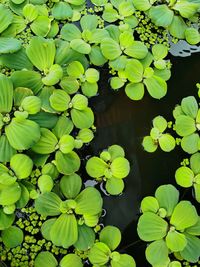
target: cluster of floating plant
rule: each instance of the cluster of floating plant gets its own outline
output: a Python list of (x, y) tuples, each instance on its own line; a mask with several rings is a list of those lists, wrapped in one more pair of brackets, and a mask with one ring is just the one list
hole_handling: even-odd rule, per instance
[[(134, 259), (130, 256), (116, 251), (121, 239), (120, 230), (113, 226), (107, 226), (102, 229), (100, 225), (103, 209), (103, 198), (97, 187), (86, 187), (83, 180), (86, 173), (98, 182), (105, 183), (106, 192), (112, 195), (118, 195), (124, 191), (124, 179), (129, 175), (130, 165), (121, 146), (113, 145), (101, 152), (99, 156), (91, 156), (86, 163), (82, 159), (82, 150), (93, 140), (96, 129), (94, 125), (95, 120), (93, 111), (90, 107), (90, 99), (98, 94), (98, 82), (100, 78), (100, 67), (107, 66), (111, 76), (110, 87), (116, 91), (124, 86), (126, 95), (133, 100), (141, 100), (147, 90), (150, 96), (156, 99), (164, 97), (167, 92), (167, 82), (171, 75), (171, 64), (167, 57), (171, 40), (185, 39), (191, 44), (200, 43), (200, 35), (198, 31), (198, 23), (200, 5), (198, 0), (163, 1), (141, 0), (87, 0), (3, 0), (0, 5), (0, 149), (0, 229), (1, 233), (0, 259), (12, 267), (18, 266), (81, 267), (87, 262), (93, 266), (136, 267)], [(185, 151), (192, 154), (198, 151), (199, 130), (198, 113), (198, 106), (193, 99), (184, 101), (175, 111), (176, 131), (182, 138), (181, 145)], [(193, 239), (189, 235), (197, 235), (194, 209), (186, 202), (187, 207), (193, 211), (193, 224), (186, 222), (187, 230), (182, 233), (172, 233), (165, 229), (161, 229), (162, 234), (158, 233), (161, 240), (157, 241), (157, 236), (150, 240), (144, 236), (140, 226), (142, 218), (139, 222), (139, 236), (146, 241), (156, 241), (150, 245), (154, 247), (161, 246), (164, 251), (164, 258), (170, 267), (177, 266), (167, 257), (172, 244), (161, 239), (166, 236), (173, 241), (173, 236), (178, 238), (181, 255), (187, 250), (187, 240)], [(172, 135), (165, 132), (169, 125), (164, 118), (158, 117), (153, 122), (154, 126), (149, 137), (144, 140), (145, 149), (153, 153), (159, 146), (165, 151), (171, 151), (175, 146), (175, 140)], [(186, 187), (194, 187), (196, 199), (199, 200), (198, 155), (190, 159), (190, 166), (177, 170), (176, 177), (177, 183)], [(157, 216), (164, 226), (168, 224), (161, 218), (172, 216), (171, 220), (177, 222), (178, 200), (172, 203), (174, 210), (167, 216), (168, 206), (164, 207), (158, 200), (158, 206), (151, 216)], [(189, 175), (190, 181), (186, 185), (179, 175), (183, 171), (185, 176)], [(151, 264), (155, 259), (147, 255), (147, 258)], [(186, 261), (193, 262), (188, 256), (182, 256)], [(183, 231), (179, 224), (174, 231)], [(193, 229), (194, 233), (188, 232), (189, 227)], [(86, 172), (81, 171), (86, 167)]]

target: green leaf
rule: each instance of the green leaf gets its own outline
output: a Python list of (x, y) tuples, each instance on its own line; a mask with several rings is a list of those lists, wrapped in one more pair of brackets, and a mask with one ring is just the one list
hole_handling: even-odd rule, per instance
[(165, 118), (161, 116), (158, 116), (154, 118), (153, 121), (153, 125), (154, 127), (159, 129), (160, 133), (164, 132), (167, 128), (168, 125), (166, 120)]
[(69, 254), (65, 256), (64, 256), (60, 262), (60, 267), (72, 267), (70, 266), (77, 267), (83, 267), (83, 264), (81, 259), (78, 255), (74, 254)]
[(0, 94), (0, 113), (9, 113), (11, 111), (13, 103), (13, 86), (12, 82), (9, 78), (2, 74), (0, 74), (0, 89), (1, 87)]
[(83, 215), (81, 214), (95, 215), (101, 212), (102, 208), (103, 201), (101, 197), (101, 195), (98, 190), (92, 187), (87, 187), (89, 188), (84, 189), (76, 198), (75, 200), (77, 204), (76, 208), (75, 209), (76, 214), (78, 214)]
[(21, 195), (21, 189), (18, 183), (17, 182), (9, 186), (4, 186), (0, 191), (0, 205), (11, 205), (17, 202), (19, 199)]
[(91, 51), (91, 46), (83, 40), (81, 39), (73, 39), (70, 43), (70, 47), (74, 50), (80, 53), (81, 54), (89, 54)]
[(145, 136), (143, 140), (142, 144), (144, 148), (144, 150), (150, 153), (152, 153), (156, 151), (158, 147), (158, 146), (152, 138), (151, 136)]
[(46, 175), (41, 175), (38, 180), (38, 186), (41, 192), (41, 193), (50, 192), (52, 189), (54, 185), (53, 180), (51, 177), (52, 176)]
[(79, 170), (80, 166), (80, 159), (76, 153), (74, 152), (73, 151), (67, 154), (63, 154), (62, 152), (58, 151), (56, 154), (55, 158), (56, 162), (56, 165), (59, 172), (66, 175), (70, 175)]
[(25, 119), (27, 120), (18, 121), (17, 118), (13, 118), (11, 122), (8, 126), (5, 127), (5, 132), (9, 142), (12, 147), (18, 150), (23, 150), (28, 149), (34, 145), (40, 138), (40, 128), (38, 124), (33, 121), (29, 120)]
[(200, 164), (199, 166), (200, 158), (200, 153), (197, 153), (193, 154), (190, 158), (190, 166), (195, 175), (200, 173)]
[(200, 216), (196, 224), (186, 229), (186, 232), (191, 235), (195, 235), (199, 236), (200, 234)]
[(42, 224), (41, 231), (42, 235), (46, 240), (50, 241), (51, 239), (50, 232), (51, 228), (55, 222), (56, 220), (56, 218), (51, 219), (45, 220), (46, 221)]
[(13, 53), (19, 50), (20, 50), (21, 46), (21, 42), (18, 40), (14, 38), (0, 37), (0, 54), (4, 54)]
[(164, 97), (166, 95), (167, 91), (167, 85), (165, 81), (161, 78), (154, 75), (154, 76), (151, 77), (144, 80), (144, 84), (145, 84), (149, 93), (152, 97), (156, 99), (160, 99)]
[(15, 174), (19, 179), (23, 179), (28, 177), (31, 174), (33, 166), (33, 162), (32, 161), (27, 155), (23, 154), (16, 154), (11, 158), (10, 165), (11, 169), (13, 170)]
[(133, 3), (136, 9), (142, 11), (147, 11), (151, 6), (150, 2), (148, 1), (150, 0), (133, 0)]
[(59, 118), (56, 125), (53, 129), (54, 130), (52, 130), (54, 134), (55, 134), (58, 139), (60, 139), (63, 135), (68, 134), (70, 134), (73, 129), (74, 126), (71, 120), (68, 118), (64, 116), (59, 116)]
[(195, 198), (200, 204), (200, 184), (194, 184)]
[(52, 108), (58, 111), (66, 111), (68, 109), (70, 101), (70, 96), (63, 90), (59, 89), (55, 89), (49, 99), (50, 103)]
[(149, 11), (149, 16), (154, 24), (157, 26), (161, 26), (165, 28), (169, 26), (172, 22), (174, 15), (173, 11), (166, 6), (168, 5), (162, 4), (160, 5), (151, 7), (151, 9)]
[(80, 94), (76, 94), (72, 99), (71, 104), (72, 102), (72, 107), (75, 109), (80, 110), (84, 110), (86, 109), (88, 105), (88, 101), (87, 97), (84, 97), (86, 96)]
[(75, 24), (68, 24), (70, 23), (66, 24), (62, 27), (61, 32), (61, 38), (68, 41), (71, 41), (75, 39), (80, 39), (81, 37), (81, 33), (77, 26), (73, 25)]
[(192, 134), (188, 136), (184, 136), (181, 141), (181, 146), (184, 151), (190, 154), (196, 153), (198, 151), (199, 135), (195, 133), (193, 134)]
[(195, 263), (199, 260), (200, 254), (200, 249), (199, 251), (200, 243), (200, 239), (198, 238), (187, 234), (186, 237), (187, 241), (187, 245), (184, 250), (180, 252), (182, 258), (188, 261), (188, 262)]
[(19, 184), (21, 188), (21, 194), (20, 198), (16, 203), (16, 207), (20, 209), (26, 206), (30, 198), (30, 195), (28, 190), (24, 184), (20, 183)]
[(143, 67), (139, 60), (133, 59), (132, 59), (128, 61), (125, 68), (125, 74), (129, 81), (133, 82), (134, 83), (138, 83), (142, 81), (143, 75)]
[(0, 4), (0, 33), (1, 33), (12, 23), (13, 17), (12, 13), (4, 4)]
[(63, 75), (63, 70), (61, 66), (57, 64), (55, 64), (51, 66), (46, 77), (42, 78), (43, 85), (44, 84), (48, 86), (51, 86), (57, 84), (59, 82)]
[(199, 43), (200, 41), (200, 35), (198, 29), (194, 28), (187, 28), (185, 31), (185, 38), (188, 43), (192, 45), (195, 45)]
[(1, 135), (0, 140), (0, 162), (9, 162), (11, 158), (15, 153), (16, 155), (16, 150), (13, 148), (12, 147), (9, 143), (7, 138), (6, 135)]
[(187, 188), (192, 186), (193, 184), (194, 175), (193, 171), (189, 168), (184, 166), (185, 167), (181, 167), (176, 170), (175, 177), (177, 184), (183, 187)]
[(145, 212), (139, 219), (137, 230), (138, 234), (140, 238), (141, 239), (145, 241), (152, 241), (161, 239), (166, 236), (168, 228), (168, 223), (156, 214), (149, 212)]
[(72, 109), (71, 112), (71, 117), (74, 124), (78, 129), (91, 128), (94, 123), (94, 115), (92, 110), (90, 110), (92, 109), (88, 107), (83, 110)]
[(112, 177), (112, 178), (107, 179), (106, 184), (106, 189), (109, 194), (114, 195), (118, 195), (122, 193), (124, 189), (124, 181), (121, 179), (116, 178)]
[(150, 212), (157, 213), (159, 209), (159, 204), (156, 198), (151, 196), (148, 196), (144, 198), (143, 199), (141, 203), (141, 209), (143, 213), (146, 212)]
[(170, 224), (174, 225), (177, 231), (178, 230), (183, 230), (196, 224), (198, 220), (198, 215), (194, 206), (188, 201), (180, 201), (176, 206), (173, 212), (170, 220)]
[(184, 39), (185, 37), (185, 31), (187, 27), (187, 26), (185, 22), (182, 17), (178, 16), (174, 16), (171, 24), (169, 27), (170, 34), (175, 37), (179, 39)]
[(74, 244), (77, 240), (78, 238), (78, 233), (77, 222), (75, 216), (72, 214), (61, 214), (57, 220), (55, 222), (50, 230), (51, 240), (56, 246), (61, 246), (65, 248), (67, 248)]
[(0, 209), (0, 218), (1, 216), (0, 225), (0, 230), (3, 230), (10, 227), (14, 221), (15, 217), (15, 214), (5, 214), (3, 211), (3, 209)]
[(67, 176), (63, 176), (60, 182), (60, 188), (65, 197), (69, 199), (74, 199), (79, 193), (81, 189), (82, 185), (82, 181), (80, 176), (75, 173), (72, 174)]
[(25, 70), (21, 71), (16, 71), (11, 75), (11, 79), (13, 83), (14, 87), (15, 88), (19, 87), (23, 87), (31, 89), (34, 93), (35, 94), (37, 94), (41, 89), (43, 85), (41, 80), (41, 76), (38, 72), (34, 71), (30, 71)]
[(114, 159), (110, 166), (112, 174), (117, 178), (124, 178), (129, 175), (130, 169), (130, 164), (128, 160), (124, 158), (120, 157), (115, 159)]
[(54, 114), (48, 113), (42, 111), (38, 113), (33, 115), (29, 115), (29, 119), (36, 122), (40, 127), (45, 128), (51, 129), (54, 128), (58, 120), (58, 116)]
[(113, 146), (109, 146), (108, 151), (111, 157), (111, 159), (112, 161), (117, 158), (120, 157), (125, 157), (125, 153), (123, 148), (121, 146), (117, 145), (111, 145)]
[(96, 242), (93, 247), (90, 249), (88, 257), (90, 262), (94, 265), (99, 265), (101, 266), (107, 263), (108, 263), (110, 254), (111, 252), (109, 248), (106, 244), (100, 242)]
[(111, 261), (111, 267), (124, 267), (128, 266), (131, 267), (136, 267), (136, 265), (135, 261), (132, 256), (131, 256), (127, 254), (120, 254), (120, 256), (119, 261), (117, 256), (117, 260), (113, 259)]
[(62, 2), (59, 2), (55, 3), (52, 9), (52, 16), (57, 20), (66, 20), (72, 17), (73, 13), (73, 11), (71, 7), (68, 3)]
[(183, 250), (186, 246), (187, 245), (187, 241), (185, 235), (176, 231), (172, 230), (173, 231), (169, 231), (166, 237), (166, 243), (168, 248), (173, 252), (179, 252)]
[(166, 210), (167, 214), (168, 217), (172, 215), (174, 209), (178, 202), (179, 198), (179, 192), (173, 185), (169, 184), (167, 185), (165, 185), (159, 186), (155, 193), (155, 196), (158, 201), (160, 207), (164, 208)]
[(125, 88), (125, 92), (128, 97), (132, 100), (141, 100), (144, 96), (144, 87), (143, 83), (129, 83)]
[(45, 128), (41, 128), (41, 136), (39, 140), (31, 149), (35, 152), (39, 154), (49, 154), (55, 151), (58, 141), (55, 135), (49, 130)]
[(37, 18), (38, 14), (38, 10), (36, 6), (32, 4), (26, 4), (23, 9), (23, 14), (26, 19), (30, 22), (34, 21)]
[(102, 53), (106, 59), (113, 60), (117, 58), (121, 55), (122, 52), (118, 43), (114, 40), (110, 38), (105, 38), (101, 44), (101, 47)]
[(168, 49), (165, 45), (161, 44), (157, 44), (153, 45), (152, 49), (152, 53), (155, 60), (165, 59), (164, 58), (166, 57), (168, 53)]
[(35, 114), (39, 112), (41, 108), (41, 101), (39, 97), (33, 96), (28, 96), (24, 98), (21, 103), (21, 108), (25, 111), (26, 111), (30, 114)]
[(114, 22), (118, 19), (118, 12), (113, 8), (112, 4), (106, 4), (104, 10), (102, 17), (104, 20), (111, 23)]
[(198, 104), (195, 98), (196, 97), (190, 96), (188, 97), (186, 97), (182, 99), (181, 103), (181, 107), (183, 112), (190, 117), (194, 119), (196, 119), (196, 118), (198, 111)]
[[(51, 19), (46, 16), (38, 16), (32, 23), (30, 26), (31, 29), (35, 35), (43, 37), (46, 37), (50, 30), (51, 26)], [(31, 58), (30, 59), (31, 61)]]
[(175, 148), (176, 144), (176, 142), (174, 138), (174, 137), (169, 134), (162, 134), (162, 135), (159, 139), (159, 144), (162, 150), (166, 152), (170, 152), (171, 151)]
[(119, 245), (121, 241), (121, 233), (119, 229), (117, 227), (113, 226), (106, 226), (101, 230), (99, 238), (100, 242), (104, 243), (105, 244), (109, 247), (111, 251), (114, 251)]
[(176, 3), (173, 7), (174, 10), (178, 11), (183, 18), (188, 18), (188, 19), (193, 16), (194, 16), (197, 11), (198, 11), (199, 7), (199, 3), (194, 3), (191, 1), (182, 1), (180, 2), (176, 2)]
[(142, 59), (146, 57), (148, 52), (148, 49), (144, 43), (140, 41), (134, 41), (132, 45), (128, 46), (125, 50), (124, 53), (131, 57), (138, 59)]
[(24, 234), (23, 236), (23, 231), (19, 228), (15, 226), (10, 226), (10, 227), (2, 231), (1, 237), (4, 244), (7, 248), (13, 248), (18, 246), (23, 242)]
[(62, 202), (61, 200), (55, 193), (51, 192), (47, 192), (45, 193), (40, 195), (35, 201), (35, 205), (36, 211), (40, 214), (44, 216), (56, 216), (60, 214), (60, 203)]
[(86, 166), (86, 170), (89, 175), (94, 178), (98, 178), (102, 176), (103, 176), (105, 171), (108, 166), (103, 160), (97, 157), (94, 157), (90, 158), (87, 162)]
[(60, 151), (65, 154), (72, 152), (72, 151), (75, 147), (75, 142), (74, 138), (70, 135), (64, 135), (60, 138), (59, 145), (58, 143)]
[(90, 249), (94, 244), (95, 240), (95, 233), (93, 229), (89, 227), (84, 224), (82, 225), (78, 225), (78, 239), (76, 243), (74, 244), (75, 248), (82, 251), (86, 251)]
[(41, 37), (33, 37), (30, 42), (26, 49), (27, 56), (28, 56), (30, 60), (36, 68), (37, 67), (40, 71), (44, 71), (50, 69), (50, 68), (53, 64), (56, 52), (55, 45), (54, 41), (50, 39), (45, 39)]
[(169, 260), (168, 255), (168, 249), (164, 240), (157, 240), (148, 245), (148, 246), (145, 252), (146, 258), (151, 265), (154, 266), (161, 266), (161, 265), (165, 266), (166, 262), (167, 264)]
[(48, 251), (44, 251), (46, 252), (40, 252), (35, 259), (34, 263), (34, 267), (39, 267), (43, 265), (45, 265), (51, 267), (57, 267), (58, 265), (58, 263), (56, 259), (53, 255), (53, 254)]
[(98, 16), (96, 15), (85, 15), (81, 18), (80, 23), (82, 30), (87, 30), (91, 31), (96, 29), (98, 25)]
[(175, 127), (177, 134), (180, 134), (178, 135), (185, 137), (183, 136), (187, 136), (193, 134), (196, 130), (195, 122), (194, 119), (188, 116), (184, 115), (181, 115), (176, 118)]

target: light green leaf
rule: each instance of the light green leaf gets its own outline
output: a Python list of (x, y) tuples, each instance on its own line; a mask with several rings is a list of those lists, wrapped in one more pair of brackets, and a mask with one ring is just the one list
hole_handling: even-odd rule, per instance
[(73, 39), (70, 43), (70, 47), (74, 50), (80, 53), (81, 54), (89, 54), (91, 51), (91, 46), (83, 40), (81, 39)]
[(177, 205), (179, 198), (179, 192), (173, 185), (169, 184), (167, 185), (165, 185), (159, 186), (155, 193), (155, 196), (158, 201), (160, 207), (165, 209), (167, 213), (167, 216), (171, 216), (176, 205)]
[(43, 84), (48, 85), (46, 86), (51, 86), (57, 84), (59, 82), (63, 75), (63, 70), (61, 66), (57, 64), (55, 64), (51, 66), (49, 70), (47, 75), (43, 78), (42, 79)]
[(77, 222), (75, 216), (72, 214), (61, 214), (57, 220), (55, 222), (51, 228), (50, 232), (51, 240), (56, 246), (61, 246), (65, 248), (67, 248), (72, 245), (77, 241), (78, 237), (78, 233)]
[(55, 193), (51, 192), (47, 192), (45, 193), (40, 195), (35, 201), (35, 207), (37, 212), (42, 215), (47, 216), (56, 216), (60, 214), (60, 203), (62, 202), (61, 200)]
[(62, 152), (58, 151), (56, 154), (55, 158), (56, 162), (56, 166), (59, 172), (66, 175), (70, 175), (75, 172), (79, 170), (80, 166), (80, 159), (77, 154), (73, 151), (67, 154), (63, 154)]
[(99, 238), (100, 242), (104, 243), (105, 244), (109, 247), (111, 251), (114, 251), (119, 245), (121, 241), (121, 233), (119, 229), (117, 227), (113, 226), (106, 226), (101, 230)]
[(63, 176), (60, 182), (60, 188), (65, 197), (69, 199), (74, 199), (79, 193), (81, 189), (82, 185), (82, 181), (80, 176), (75, 173), (67, 176)]
[(181, 104), (182, 111), (187, 115), (194, 119), (196, 118), (198, 111), (198, 104), (195, 98), (196, 97), (190, 96), (188, 97), (186, 97), (182, 99)]
[(23, 241), (24, 235), (23, 236), (23, 231), (19, 228), (15, 226), (10, 226), (10, 227), (2, 231), (1, 237), (4, 244), (7, 248), (13, 248), (20, 245)]
[(166, 120), (165, 118), (161, 116), (158, 116), (154, 118), (153, 121), (153, 125), (156, 129), (157, 127), (161, 133), (165, 131), (168, 125)]
[(174, 14), (172, 10), (168, 8), (168, 6), (164, 4), (162, 4), (160, 5), (151, 7), (150, 11), (149, 12), (149, 16), (154, 24), (157, 26), (161, 26), (165, 28), (169, 26), (172, 22)]
[(13, 85), (11, 80), (3, 74), (0, 74), (0, 89), (1, 87), (0, 94), (0, 113), (9, 113), (11, 111), (13, 103)]
[(97, 157), (94, 157), (90, 158), (87, 162), (86, 166), (86, 170), (89, 175), (94, 178), (98, 178), (102, 176), (103, 176), (105, 171), (108, 166), (103, 160)]
[(20, 50), (21, 46), (21, 41), (18, 40), (14, 38), (0, 37), (0, 54), (4, 54), (13, 53), (19, 50)]
[(13, 17), (12, 13), (4, 4), (0, 4), (0, 33), (1, 33), (12, 23)]
[(82, 225), (78, 225), (78, 239), (76, 243), (74, 244), (75, 248), (82, 251), (86, 251), (90, 249), (94, 244), (95, 240), (95, 233), (93, 229), (89, 227), (84, 224)]
[(142, 11), (147, 11), (151, 6), (150, 2), (148, 1), (150, 0), (133, 0), (133, 3), (136, 9)]
[[(46, 16), (38, 16), (32, 23), (30, 26), (31, 29), (35, 35), (43, 37), (46, 37), (50, 30), (51, 26), (51, 19)], [(31, 58), (30, 59), (32, 62)], [(33, 61), (32, 63), (34, 64)]]
[(169, 260), (168, 257), (168, 249), (164, 240), (158, 240), (148, 245), (148, 246), (145, 252), (146, 258), (151, 265), (154, 266), (161, 266), (161, 265), (165, 266), (166, 262), (167, 264)]
[(63, 112), (61, 111), (66, 111), (68, 109), (70, 101), (70, 96), (63, 90), (59, 89), (55, 89), (49, 99), (50, 103), (52, 108), (58, 111)]
[(107, 179), (106, 184), (106, 186), (105, 186), (108, 193), (112, 195), (118, 195), (122, 193), (124, 189), (124, 181), (121, 179), (116, 178), (112, 177), (112, 178)]
[(84, 189), (76, 198), (75, 200), (77, 204), (76, 208), (75, 209), (76, 214), (78, 214), (83, 215), (81, 214), (95, 215), (101, 212), (102, 208), (103, 201), (101, 197), (101, 195), (98, 190), (92, 187), (87, 187), (89, 188)]
[(133, 59), (132, 59), (127, 62), (125, 70), (125, 74), (129, 81), (133, 82), (134, 83), (138, 83), (142, 81), (143, 75), (143, 67), (139, 60)]
[(187, 136), (184, 136), (181, 141), (181, 146), (184, 151), (190, 154), (196, 153), (198, 151), (199, 135), (195, 133)]
[(53, 255), (53, 254), (48, 251), (44, 251), (46, 252), (40, 252), (35, 259), (34, 263), (34, 267), (39, 267), (43, 265), (45, 265), (51, 267), (57, 267), (58, 265), (58, 263), (56, 259)]
[(170, 152), (171, 151), (175, 148), (176, 144), (176, 142), (174, 138), (174, 137), (169, 134), (162, 134), (162, 135), (159, 139), (159, 144), (162, 150), (166, 152)]
[(152, 97), (156, 99), (160, 99), (164, 97), (166, 95), (167, 91), (167, 85), (165, 81), (161, 78), (154, 75), (154, 76), (151, 77), (144, 80), (144, 84), (145, 84), (149, 93)]
[(157, 212), (159, 209), (159, 204), (156, 198), (151, 196), (148, 196), (144, 198), (143, 199), (141, 203), (141, 209), (143, 213), (150, 211), (149, 212), (157, 213)]
[(77, 267), (83, 267), (83, 264), (81, 259), (78, 255), (74, 254), (69, 254), (65, 256), (64, 256), (60, 262), (60, 267), (72, 267), (70, 266)]
[(99, 265), (101, 266), (107, 263), (108, 263), (110, 254), (111, 252), (109, 248), (106, 244), (100, 242), (96, 242), (93, 247), (90, 249), (88, 257), (90, 262), (94, 265)]
[(170, 34), (175, 37), (179, 39), (184, 39), (185, 37), (185, 31), (187, 27), (187, 26), (185, 22), (182, 17), (178, 16), (174, 16), (171, 24), (169, 27)]
[(151, 136), (145, 136), (143, 140), (142, 144), (144, 148), (144, 150), (150, 153), (152, 153), (156, 151), (158, 147), (158, 146), (152, 138)]
[(200, 243), (200, 239), (197, 237), (192, 236), (190, 235), (186, 235), (187, 243), (187, 245), (184, 250), (180, 252), (180, 253), (183, 258), (184, 259), (188, 261), (188, 262), (195, 263), (199, 260), (200, 254), (200, 249), (199, 251)]
[(192, 186), (193, 184), (194, 175), (193, 171), (189, 168), (184, 166), (185, 167), (181, 167), (176, 170), (175, 177), (177, 184), (183, 187), (187, 188)]
[(200, 41), (200, 35), (198, 29), (194, 28), (187, 28), (185, 31), (185, 38), (188, 43), (192, 45), (195, 45), (199, 43)]
[(166, 243), (168, 248), (173, 252), (179, 252), (183, 250), (186, 246), (187, 245), (187, 241), (185, 235), (176, 231), (172, 230), (173, 231), (169, 231), (166, 237)]
[(125, 49), (124, 53), (131, 57), (138, 59), (142, 59), (146, 57), (148, 52), (148, 50), (146, 46), (143, 42), (139, 41), (134, 41), (133, 44)]
[(28, 149), (31, 147), (39, 140), (40, 136), (40, 128), (38, 124), (33, 121), (29, 120), (26, 120), (18, 121), (17, 118), (13, 118), (10, 124), (7, 126), (5, 128), (6, 135), (11, 146), (16, 149), (19, 150), (23, 150)]
[(76, 127), (80, 129), (89, 128), (94, 124), (94, 116), (93, 112), (90, 107), (89, 109), (88, 107), (83, 110), (72, 109), (71, 112), (71, 117), (73, 122)]
[(4, 186), (0, 191), (0, 205), (11, 205), (17, 202), (19, 199), (21, 195), (21, 189), (18, 183), (17, 182), (9, 186)]
[(125, 88), (125, 92), (128, 97), (132, 100), (141, 100), (144, 96), (144, 87), (143, 83), (129, 83)]
[(11, 158), (10, 165), (11, 169), (13, 170), (15, 174), (19, 179), (23, 179), (29, 177), (32, 171), (33, 165), (32, 159), (27, 156), (28, 155), (22, 154), (16, 154)]
[(117, 58), (121, 55), (122, 52), (118, 43), (114, 40), (110, 38), (105, 38), (101, 44), (101, 49), (104, 56), (106, 58), (110, 60), (113, 60)]
[(183, 136), (187, 136), (192, 134), (196, 131), (195, 120), (190, 117), (185, 115), (181, 115), (176, 118), (175, 127), (176, 131), (179, 135), (185, 137)]
[(130, 170), (130, 164), (128, 160), (124, 158), (120, 157), (115, 159), (114, 159), (110, 166), (112, 174), (117, 178), (124, 178), (129, 174)]
[(168, 228), (168, 223), (156, 214), (149, 212), (145, 212), (139, 219), (137, 230), (139, 236), (142, 240), (147, 241), (152, 241), (161, 239), (166, 236)]
[[(118, 254), (117, 256), (117, 260), (113, 259), (111, 261), (111, 267), (125, 267), (127, 266), (132, 267), (136, 267), (136, 265), (135, 261), (132, 256), (131, 256), (127, 254), (120, 254), (120, 257), (118, 261)], [(116, 253), (115, 251), (114, 253)]]
[(196, 224), (198, 220), (198, 215), (196, 210), (194, 206), (188, 201), (180, 201), (176, 206), (173, 212), (170, 220), (170, 224), (174, 225), (177, 231), (178, 230), (183, 230)]
[(57, 20), (66, 20), (72, 17), (73, 15), (73, 11), (71, 7), (68, 3), (64, 2), (59, 2), (55, 3), (52, 9), (52, 16)]

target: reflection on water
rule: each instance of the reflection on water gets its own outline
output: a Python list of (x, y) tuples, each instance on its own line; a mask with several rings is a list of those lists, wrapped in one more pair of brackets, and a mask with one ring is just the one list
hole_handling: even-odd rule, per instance
[(180, 102), (183, 97), (190, 95), (197, 95), (197, 90), (195, 85), (200, 79), (199, 63), (200, 61), (200, 53), (195, 53), (191, 57), (183, 58), (178, 58), (172, 57), (171, 60), (173, 64), (172, 72), (172, 76), (168, 84), (168, 93), (166, 97), (159, 101), (152, 99), (146, 94), (145, 98), (139, 102), (134, 102), (128, 99), (122, 90), (118, 92), (114, 92), (109, 89), (109, 84), (107, 83), (108, 77), (106, 76), (107, 70), (102, 71), (100, 90), (100, 95), (92, 101), (92, 106), (96, 113), (96, 121), (97, 131), (95, 139), (91, 146), (91, 154), (97, 154), (103, 149), (115, 143), (124, 147), (128, 158), (131, 164), (131, 172), (129, 176), (126, 180), (126, 186), (125, 191), (120, 197), (104, 197), (104, 207), (107, 211), (107, 215), (104, 219), (106, 225), (110, 224), (118, 226), (123, 232), (123, 239), (121, 247), (122, 251), (129, 243), (135, 243), (125, 250), (134, 256), (138, 262), (138, 266), (150, 266), (146, 263), (144, 254), (145, 244), (142, 242), (135, 242), (138, 240), (136, 228), (139, 211), (139, 205), (141, 200), (144, 196), (154, 194), (155, 189), (161, 184), (170, 183), (174, 183), (174, 175), (175, 171), (183, 157), (181, 150), (177, 149), (169, 154), (159, 151), (155, 153), (151, 154), (144, 152), (141, 146), (142, 137), (149, 133), (152, 119), (158, 115), (162, 115), (169, 120), (172, 120), (171, 113), (175, 105)]

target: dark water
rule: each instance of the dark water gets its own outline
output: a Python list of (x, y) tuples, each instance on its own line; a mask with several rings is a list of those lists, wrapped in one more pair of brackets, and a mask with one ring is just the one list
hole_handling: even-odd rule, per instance
[(123, 239), (120, 248), (122, 252), (127, 252), (134, 256), (138, 265), (144, 267), (149, 266), (146, 261), (144, 252), (146, 244), (139, 240), (136, 230), (140, 202), (144, 196), (153, 195), (157, 187), (162, 184), (171, 183), (175, 184), (174, 177), (175, 172), (183, 158), (188, 157), (179, 148), (168, 154), (159, 150), (155, 153), (151, 154), (145, 152), (141, 145), (143, 137), (149, 133), (152, 119), (158, 115), (162, 115), (168, 120), (172, 120), (172, 111), (175, 105), (180, 102), (183, 97), (190, 95), (197, 96), (197, 90), (195, 84), (200, 81), (200, 71), (199, 67), (200, 57), (200, 53), (196, 53), (189, 57), (183, 58), (176, 57), (171, 57), (172, 66), (172, 76), (168, 83), (168, 92), (164, 99), (159, 101), (152, 99), (147, 93), (143, 100), (138, 102), (134, 102), (128, 99), (123, 90), (115, 92), (109, 89), (107, 70), (102, 71), (100, 90), (100, 95), (93, 100), (92, 106), (96, 113), (96, 121), (97, 131), (95, 139), (91, 146), (93, 155), (112, 144), (118, 144), (124, 147), (127, 157), (131, 163), (131, 172), (129, 176), (125, 181), (126, 185), (125, 192), (119, 197), (104, 196), (104, 206), (107, 211), (107, 214), (104, 219), (105, 225), (114, 225), (119, 227), (123, 232)]

